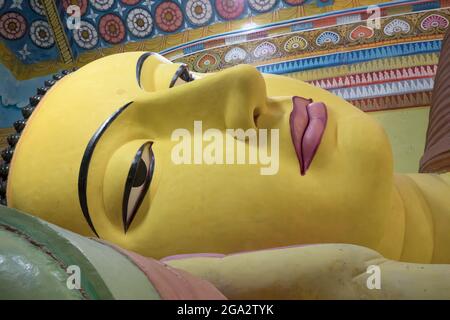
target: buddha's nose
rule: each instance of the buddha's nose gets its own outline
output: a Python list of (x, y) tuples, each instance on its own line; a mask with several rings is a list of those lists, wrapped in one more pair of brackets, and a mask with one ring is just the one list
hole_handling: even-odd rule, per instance
[(248, 65), (240, 65), (224, 71), (222, 83), (223, 89), (228, 93), (225, 97), (226, 101), (220, 104), (224, 107), (224, 113), (225, 127), (235, 129), (241, 128), (246, 129), (256, 127), (255, 119), (260, 112), (266, 107), (266, 86), (262, 75), (255, 67)]
[(262, 75), (255, 67), (247, 65), (239, 65), (176, 87), (155, 92), (140, 91), (140, 96), (136, 98), (130, 111), (133, 115), (133, 121), (144, 124), (154, 137), (170, 135), (175, 128), (188, 128), (192, 127), (193, 122), (201, 120), (204, 128), (229, 129), (242, 129), (257, 128), (253, 117), (266, 109), (266, 85)]

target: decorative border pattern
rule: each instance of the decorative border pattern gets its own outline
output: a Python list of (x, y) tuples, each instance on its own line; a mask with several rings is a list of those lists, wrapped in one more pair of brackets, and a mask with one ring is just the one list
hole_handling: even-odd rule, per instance
[(439, 53), (430, 53), (426, 54), (417, 54), (398, 57), (392, 57), (373, 60), (365, 62), (338, 66), (334, 67), (314, 69), (310, 70), (285, 74), (286, 76), (309, 82), (320, 79), (324, 79), (332, 77), (340, 77), (363, 73), (380, 71), (419, 66), (432, 65), (437, 65), (439, 58)]
[[(408, 14), (400, 17), (386, 17), (381, 20), (381, 28), (377, 30), (369, 27), (363, 22), (359, 22), (306, 31), (302, 31), (288, 34), (207, 49), (175, 59), (176, 62), (186, 63), (192, 70), (201, 72), (208, 71), (215, 71), (241, 63), (247, 63), (261, 66), (260, 70), (267, 73), (275, 73), (279, 74), (311, 69), (365, 61), (380, 58), (398, 56), (416, 53), (435, 52), (441, 50), (437, 40), (442, 40), (450, 19), (450, 9), (443, 9)], [(423, 22), (431, 18), (438, 18), (443, 23), (425, 27)], [(202, 63), (211, 60), (215, 60), (215, 65), (208, 65), (207, 71)]]
[(304, 72), (297, 72), (285, 75), (290, 77), (303, 80), (320, 87), (329, 90), (354, 87), (363, 87), (367, 85), (397, 83), (397, 88), (396, 92), (390, 91), (386, 88), (378, 89), (378, 96), (370, 98), (362, 95), (360, 88), (359, 95), (356, 95), (357, 91), (353, 92), (353, 98), (348, 100), (354, 105), (366, 112), (379, 111), (381, 110), (429, 106), (431, 102), (431, 82), (427, 86), (421, 88), (418, 92), (408, 93), (399, 90), (398, 82), (403, 80), (426, 79), (433, 81), (436, 71), (439, 57), (438, 53), (431, 53), (427, 54), (417, 54), (406, 56), (373, 60), (366, 62), (336, 67), (315, 69)]
[(383, 96), (405, 94), (419, 92), (432, 91), (434, 83), (433, 78), (426, 78), (422, 79), (419, 79), (381, 83), (377, 84), (362, 86), (358, 86), (346, 88), (342, 88), (329, 90), (334, 94), (339, 96), (349, 101), (365, 98), (374, 98)]
[(40, 0), (42, 4), (45, 14), (53, 32), (53, 36), (59, 49), (60, 55), (64, 63), (68, 64), (73, 62), (73, 58), (71, 50), (66, 36), (59, 17), (57, 8), (55, 2), (52, 0)]
[(287, 34), (271, 36), (266, 33), (263, 39), (249, 40), (248, 35), (222, 45), (215, 45), (211, 47), (180, 56), (174, 61), (186, 63), (192, 70), (200, 72), (212, 72), (241, 63), (253, 64), (263, 73), (281, 74), (308, 81), (312, 84), (326, 89), (350, 102), (362, 110), (367, 112), (392, 109), (417, 107), (429, 105), (436, 71), (436, 66), (444, 35), (450, 24), (450, 8), (443, 8), (382, 17), (380, 29), (374, 29), (358, 19), (349, 19), (347, 24), (291, 32)]
[(354, 100), (350, 102), (360, 109), (366, 112), (370, 112), (386, 110), (390, 110), (417, 107), (430, 106), (432, 93), (431, 91), (426, 91), (424, 92), (418, 92), (406, 94), (389, 96), (378, 97), (370, 99), (364, 99)]
[(432, 78), (435, 76), (437, 69), (437, 65), (428, 65), (424, 66), (417, 66), (411, 67), (370, 72), (352, 74), (339, 77), (325, 78), (311, 81), (310, 83), (321, 88), (329, 90), (343, 88), (351, 88), (357, 86), (364, 86), (384, 83), (388, 81), (396, 81), (413, 80), (425, 78)]
[[(248, 32), (232, 32), (228, 34), (208, 37), (163, 50), (164, 55), (172, 59), (176, 59), (195, 52), (220, 46), (243, 43), (260, 38), (265, 38), (293, 32), (311, 30), (366, 21), (371, 18), (366, 6), (362, 8), (354, 9), (339, 12), (335, 12), (304, 18), (287, 21), (277, 25), (277, 23)], [(402, 1), (383, 4), (382, 1), (372, 1), (380, 8), (380, 17), (398, 16), (414, 12), (444, 8), (450, 6), (450, 1), (446, 0), (437, 1), (433, 0), (425, 0), (423, 1)], [(374, 32), (365, 26), (357, 28), (353, 34), (349, 34), (352, 40), (361, 40), (368, 37)], [(441, 27), (445, 29), (445, 24), (440, 23)], [(428, 24), (424, 24), (425, 29)], [(360, 36), (362, 31), (363, 37)], [(389, 28), (385, 31), (389, 32)]]
[[(356, 12), (365, 12), (367, 7), (354, 8), (362, 5), (361, 0), (352, 1), (336, 1), (331, 6), (324, 8), (313, 3), (279, 9), (260, 14), (256, 17), (249, 17), (225, 23), (207, 24), (205, 26), (169, 34), (154, 35), (149, 38), (126, 38), (126, 42), (113, 45), (104, 45), (97, 29), (93, 26), (95, 33), (88, 25), (83, 37), (88, 37), (80, 42), (85, 45), (87, 50), (72, 45), (72, 51), (75, 60), (72, 65), (79, 67), (103, 56), (120, 52), (141, 50), (146, 51), (163, 52), (172, 60), (184, 54), (180, 46), (191, 47), (198, 42), (211, 41), (207, 46), (213, 45), (216, 39), (240, 35), (253, 39), (266, 35), (270, 36), (282, 34), (311, 26), (325, 26), (328, 22), (341, 23), (347, 23), (355, 20), (354, 16), (359, 16)], [(54, 57), (51, 49), (45, 54), (37, 54), (29, 44), (25, 49), (23, 41), (15, 47), (0, 45), (0, 59), (4, 64), (9, 66), (13, 56), (18, 55), (18, 50), (22, 50), (27, 56), (27, 67), (20, 61), (10, 69), (17, 79), (26, 79), (53, 73), (67, 66)], [(450, 5), (449, 0), (403, 0), (399, 2), (392, 2), (388, 0), (364, 0), (363, 5), (375, 4), (379, 5), (383, 15), (401, 14), (421, 10), (426, 10)], [(140, 0), (113, 0), (117, 7), (113, 5), (110, 10), (117, 14), (127, 14), (117, 4), (122, 8), (133, 8)], [(83, 17), (88, 17), (98, 22), (100, 15), (89, 9), (91, 0), (77, 0), (81, 6)], [(257, 23), (258, 27), (244, 30), (240, 29), (248, 23)], [(36, 57), (48, 59), (47, 61), (36, 62), (32, 59)], [(63, 0), (59, 3), (70, 3), (74, 1)], [(72, 35), (72, 31), (65, 30), (66, 34)], [(69, 39), (69, 43), (74, 44), (75, 39)], [(24, 9), (25, 2), (21, 5)], [(0, 10), (0, 15), (5, 11)], [(35, 12), (31, 9), (26, 11)]]
[(281, 74), (319, 68), (335, 66), (344, 64), (355, 63), (384, 58), (417, 54), (439, 52), (441, 48), (441, 40), (431, 40), (433, 41), (405, 43), (389, 46), (352, 51), (327, 55), (288, 61), (265, 65), (258, 66), (259, 70), (264, 73)]

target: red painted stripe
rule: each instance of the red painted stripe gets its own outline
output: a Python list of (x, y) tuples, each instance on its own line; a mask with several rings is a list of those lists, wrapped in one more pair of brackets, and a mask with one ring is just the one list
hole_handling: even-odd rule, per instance
[(408, 67), (402, 68), (385, 70), (372, 72), (353, 74), (337, 77), (328, 78), (313, 80), (308, 82), (314, 85), (328, 90), (333, 89), (345, 88), (358, 86), (362, 86), (407, 80), (411, 80), (427, 78), (431, 78), (435, 76), (437, 68), (437, 65), (425, 65), (423, 66)]
[[(316, 20), (313, 20), (313, 27), (316, 28), (324, 27), (328, 26), (332, 26), (337, 24), (337, 16), (332, 16), (334, 17), (329, 17)], [(347, 14), (350, 16), (353, 14), (349, 14)], [(352, 13), (354, 14), (356, 13)]]
[(432, 91), (428, 91), (424, 92), (420, 92), (405, 94), (373, 98), (354, 100), (350, 102), (360, 109), (366, 112), (371, 112), (387, 110), (391, 110), (408, 108), (419, 107), (423, 106), (430, 105), (431, 101)]

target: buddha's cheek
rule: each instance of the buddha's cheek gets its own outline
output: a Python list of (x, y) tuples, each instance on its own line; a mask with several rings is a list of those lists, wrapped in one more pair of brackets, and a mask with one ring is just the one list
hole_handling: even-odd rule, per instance
[(376, 248), (386, 228), (386, 218), (389, 214), (392, 185), (392, 162), (389, 145), (383, 131), (365, 116), (344, 122), (338, 130), (336, 139), (337, 147), (332, 149), (331, 138), (327, 136), (305, 176), (300, 175), (298, 162), (293, 153), (282, 144), (280, 152), (280, 171), (274, 176), (261, 176), (259, 167), (242, 165), (174, 165), (165, 158), (159, 153), (159, 176), (149, 210), (127, 235), (127, 247), (143, 254), (158, 258), (174, 254), (204, 252), (229, 253), (291, 245), (318, 243), (351, 243)]
[(228, 180), (221, 180), (226, 186), (219, 187), (215, 184), (207, 184), (207, 179), (196, 177), (203, 182), (206, 189), (200, 190), (193, 184), (184, 184), (185, 193), (174, 196), (171, 201), (165, 197), (155, 197), (150, 210), (142, 222), (127, 234), (127, 248), (157, 258), (175, 254), (205, 252), (228, 253), (293, 245), (317, 243), (351, 243), (376, 248), (383, 233), (386, 208), (383, 201), (378, 201), (372, 197), (383, 197), (382, 191), (374, 190), (368, 195), (364, 193), (365, 188), (359, 188), (352, 185), (345, 186), (345, 180), (333, 179), (316, 180), (315, 188), (308, 189), (302, 184), (297, 187), (287, 183), (296, 181), (285, 176), (283, 180), (269, 179), (260, 179), (255, 176), (254, 181), (261, 184), (259, 188), (246, 181), (232, 183)]
[(337, 135), (337, 149), (342, 156), (340, 162), (342, 188), (347, 190), (346, 202), (353, 203), (352, 210), (356, 220), (358, 215), (363, 217), (361, 228), (362, 232), (367, 232), (374, 241), (383, 234), (386, 227), (386, 222), (391, 209), (391, 200), (393, 189), (393, 162), (390, 143), (382, 127), (366, 115), (356, 116), (339, 121)]

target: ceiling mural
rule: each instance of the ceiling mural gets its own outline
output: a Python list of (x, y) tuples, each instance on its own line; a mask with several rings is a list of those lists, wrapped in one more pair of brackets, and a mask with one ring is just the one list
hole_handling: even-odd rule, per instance
[[(174, 0), (63, 0), (55, 2), (59, 18), (59, 22), (63, 28), (73, 59), (86, 51), (125, 43), (141, 41), (155, 37), (181, 32), (218, 23), (249, 17), (287, 7), (304, 5), (312, 3), (316, 6), (321, 7), (332, 5), (333, 0)], [(46, 0), (0, 0), (0, 34), (7, 47), (24, 65), (58, 58), (58, 52), (51, 21), (47, 18), (46, 9)], [(77, 13), (81, 16), (78, 20)], [(75, 27), (74, 21), (78, 22)]]
[(47, 20), (42, 3), (38, 0), (20, 1), (22, 0), (0, 0), (0, 36), (6, 45), (16, 56), (21, 61), (28, 64), (43, 60), (56, 60), (59, 56), (58, 48), (56, 48), (52, 30)]
[(372, 60), (376, 54), (378, 58), (440, 51), (440, 41), (449, 25), (450, 17), (450, 9), (443, 9), (406, 13), (401, 17), (393, 16), (381, 17), (379, 29), (368, 27), (365, 20), (346, 24), (336, 24), (332, 22), (319, 22), (324, 28), (299, 31), (270, 37), (265, 36), (227, 45), (221, 45), (217, 39), (215, 46), (184, 55), (174, 61), (186, 63), (193, 70), (199, 72), (217, 71), (241, 63), (248, 63), (258, 65), (264, 72), (282, 74), (363, 61)]
[(366, 112), (425, 106), (430, 105), (439, 55), (443, 37), (450, 24), (450, 12), (449, 3), (424, 1), (404, 1), (402, 7), (397, 7), (393, 4), (388, 4), (381, 8), (379, 26), (374, 26), (367, 22), (369, 17), (364, 9), (343, 11), (339, 16), (334, 14), (317, 16), (306, 21), (298, 21), (290, 25), (290, 32), (273, 29), (238, 37), (234, 36), (214, 37), (168, 50), (165, 55), (175, 61), (185, 63), (192, 70), (200, 72), (213, 72), (242, 63), (254, 64), (262, 73), (281, 74), (305, 81), (334, 93)]
[[(321, 0), (101, 0), (0, 0), (0, 51), (2, 63), (20, 80), (41, 76), (74, 66), (78, 67), (106, 55), (127, 51), (148, 51), (161, 52), (174, 61), (198, 52), (209, 51), (209, 55), (204, 57), (196, 65), (197, 69), (206, 71), (239, 61), (258, 65), (269, 58), (282, 60), (299, 53), (313, 53), (342, 50), (346, 45), (362, 44), (379, 41), (380, 35), (397, 39), (400, 29), (400, 35), (409, 36), (416, 33), (418, 26), (399, 19), (392, 19), (385, 24), (383, 31), (373, 30), (357, 22), (369, 19), (367, 6), (377, 4), (383, 17), (448, 7), (449, 0), (359, 0), (343, 1)], [(448, 23), (448, 16), (432, 16), (422, 23), (442, 27)], [(217, 47), (232, 48), (229, 52), (218, 54), (210, 51)], [(338, 29), (321, 30), (331, 25), (340, 25)], [(287, 34), (304, 32), (308, 33), (285, 38)], [(347, 30), (352, 22), (355, 27), (351, 30)], [(420, 30), (428, 28), (425, 24)]]
[[(51, 76), (46, 76), (23, 81), (17, 81), (11, 73), (10, 71), (0, 64), (0, 79), (1, 83), (0, 88), (0, 128), (11, 127), (14, 121), (15, 121), (21, 117), (21, 108), (25, 107), (29, 102), (29, 97), (36, 95), (36, 88), (41, 87), (45, 80), (51, 79)], [(1, 131), (0, 136), (1, 138)]]

